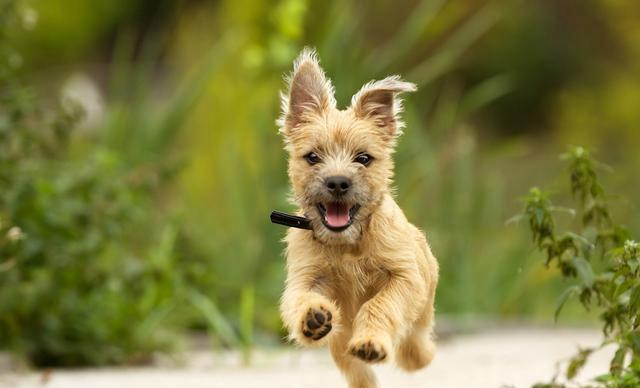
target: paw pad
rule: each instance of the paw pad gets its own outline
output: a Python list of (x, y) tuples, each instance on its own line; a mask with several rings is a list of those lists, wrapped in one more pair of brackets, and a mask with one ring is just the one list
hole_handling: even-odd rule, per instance
[(361, 359), (368, 362), (378, 362), (382, 361), (386, 358), (387, 354), (383, 347), (370, 340), (368, 341), (361, 342), (355, 345), (351, 346), (349, 350), (352, 355)]
[(302, 323), (302, 332), (305, 337), (310, 338), (315, 341), (319, 340), (328, 334), (332, 328), (331, 322), (333, 317), (331, 312), (321, 306), (318, 309), (314, 308), (309, 309)]

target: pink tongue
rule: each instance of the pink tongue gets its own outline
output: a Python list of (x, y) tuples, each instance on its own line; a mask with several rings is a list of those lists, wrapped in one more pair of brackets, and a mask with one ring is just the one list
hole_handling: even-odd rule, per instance
[(326, 220), (329, 225), (333, 227), (341, 227), (347, 225), (350, 219), (348, 208), (345, 204), (335, 203), (327, 203), (326, 206)]

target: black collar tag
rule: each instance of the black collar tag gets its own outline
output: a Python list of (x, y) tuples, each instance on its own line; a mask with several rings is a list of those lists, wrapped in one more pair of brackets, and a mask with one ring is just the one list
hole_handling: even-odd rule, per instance
[(303, 229), (311, 230), (311, 220), (307, 218), (292, 215), (275, 210), (271, 212), (270, 218), (272, 223)]

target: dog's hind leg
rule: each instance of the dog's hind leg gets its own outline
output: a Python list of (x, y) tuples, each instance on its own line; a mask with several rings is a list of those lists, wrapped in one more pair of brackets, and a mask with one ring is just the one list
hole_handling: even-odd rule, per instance
[(431, 327), (420, 326), (416, 325), (400, 342), (396, 352), (396, 362), (398, 366), (407, 371), (414, 371), (425, 367), (430, 364), (435, 354), (436, 346), (432, 338), (432, 331)]
[(424, 314), (417, 320), (405, 337), (401, 339), (396, 351), (396, 361), (397, 365), (407, 371), (414, 371), (425, 367), (430, 364), (434, 356), (436, 348), (433, 338), (434, 316), (434, 302), (438, 271), (437, 264), (430, 253), (426, 251), (428, 263), (431, 267), (430, 272), (432, 275), (428, 294), (429, 296)]
[(334, 361), (347, 380), (350, 388), (377, 388), (378, 386), (376, 378), (371, 368), (367, 363), (348, 354), (347, 349), (347, 344), (351, 335), (351, 330), (347, 327), (350, 325), (344, 325), (339, 332), (337, 332), (329, 339), (329, 347)]

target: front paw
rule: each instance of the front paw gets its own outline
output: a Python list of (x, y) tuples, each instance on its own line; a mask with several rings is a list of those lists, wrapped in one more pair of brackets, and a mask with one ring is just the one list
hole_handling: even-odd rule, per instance
[(301, 330), (304, 337), (313, 341), (317, 341), (325, 337), (332, 329), (332, 322), (334, 315), (328, 306), (321, 305), (308, 308), (301, 322)]
[(390, 345), (384, 336), (369, 336), (367, 337), (361, 337), (350, 341), (348, 348), (348, 352), (353, 356), (370, 363), (374, 363), (384, 361), (387, 357), (390, 347)]

